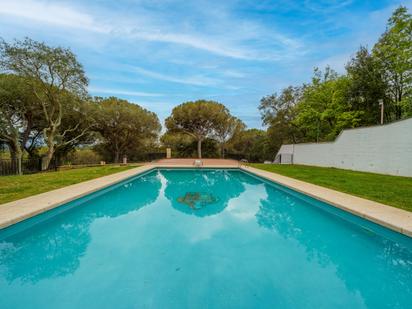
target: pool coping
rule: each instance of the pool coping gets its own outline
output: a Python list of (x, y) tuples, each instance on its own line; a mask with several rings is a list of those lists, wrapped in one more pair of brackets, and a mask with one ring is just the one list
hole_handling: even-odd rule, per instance
[[(400, 209), (362, 198), (309, 183), (244, 165), (235, 166), (218, 164), (220, 165), (207, 165), (202, 168), (216, 168), (239, 169), (284, 186), (288, 188), (304, 194), (350, 213), (368, 220), (405, 235), (412, 237), (412, 212)], [(141, 166), (128, 170), (94, 179), (36, 195), (25, 198), (0, 205), (0, 230), (84, 196), (115, 184), (157, 168), (195, 168), (191, 165), (183, 164), (156, 164), (154, 163)]]
[(55, 190), (49, 191), (0, 205), (0, 231), (5, 228), (60, 206), (74, 200), (100, 190), (153, 169), (154, 167), (150, 165), (145, 165), (134, 168), (86, 181), (60, 188)]
[(249, 166), (242, 165), (240, 169), (281, 185), (293, 190), (304, 194), (355, 215), (378, 224), (387, 228), (408, 236), (412, 238), (412, 212), (404, 210), (366, 199), (323, 187), (275, 173), (262, 170)]

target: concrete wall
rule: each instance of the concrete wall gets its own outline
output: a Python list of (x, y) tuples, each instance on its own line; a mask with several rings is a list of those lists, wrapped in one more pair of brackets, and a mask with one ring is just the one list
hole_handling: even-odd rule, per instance
[(412, 176), (412, 118), (381, 126), (344, 130), (333, 143), (322, 143), (286, 145), (279, 150), (280, 155), (282, 150), (289, 154), (292, 148), (293, 152), (293, 163), (300, 164), (331, 167), (395, 175), (408, 176)]

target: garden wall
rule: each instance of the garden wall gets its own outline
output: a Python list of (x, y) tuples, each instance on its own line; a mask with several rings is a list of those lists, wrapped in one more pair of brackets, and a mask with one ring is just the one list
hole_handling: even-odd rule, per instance
[(370, 127), (351, 129), (342, 131), (335, 141), (330, 143), (316, 143), (287, 145), (283, 145), (279, 151), (277, 157), (283, 153), (293, 153), (292, 163), (297, 164), (331, 167), (395, 175), (408, 176), (412, 176), (412, 118), (385, 125)]

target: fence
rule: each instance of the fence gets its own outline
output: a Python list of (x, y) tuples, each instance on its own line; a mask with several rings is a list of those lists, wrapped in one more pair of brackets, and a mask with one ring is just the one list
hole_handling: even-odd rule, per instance
[[(0, 176), (14, 175), (18, 175), (18, 168), (19, 164), (17, 159), (0, 159)], [(23, 159), (21, 163), (22, 171), (23, 174), (29, 174), (36, 173), (42, 171), (42, 158), (35, 158), (33, 159)], [(51, 160), (48, 170), (57, 170), (58, 166), (56, 160)]]
[[(49, 166), (48, 171), (56, 171), (60, 167), (73, 167), (77, 166), (81, 167), (101, 165), (100, 159), (94, 159), (84, 160), (80, 163), (75, 160), (66, 159), (62, 158), (55, 158), (50, 162)], [(35, 158), (31, 159), (22, 159), (22, 174), (30, 174), (37, 173), (42, 171), (42, 158)], [(15, 159), (0, 159), (0, 176), (14, 175), (18, 175), (18, 161)], [(167, 153), (163, 152), (155, 152), (153, 153), (143, 153), (135, 156), (132, 161), (128, 159), (129, 163), (134, 162), (148, 162), (165, 158)], [(106, 162), (109, 163), (114, 163), (112, 162)]]

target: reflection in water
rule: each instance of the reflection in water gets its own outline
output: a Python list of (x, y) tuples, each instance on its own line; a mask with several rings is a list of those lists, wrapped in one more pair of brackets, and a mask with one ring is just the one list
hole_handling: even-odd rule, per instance
[[(260, 226), (277, 232), (283, 237), (297, 242), (306, 249), (308, 261), (316, 262), (324, 267), (332, 265), (336, 268), (337, 274), (345, 284), (348, 290), (359, 293), (370, 308), (383, 307), (380, 296), (385, 295), (385, 307), (398, 308), (412, 299), (412, 252), (398, 243), (389, 240), (359, 226), (351, 223), (342, 218), (331, 214), (316, 206), (316, 201), (309, 203), (277, 190), (267, 185), (268, 198), (261, 201), (260, 209), (256, 216), (257, 221)], [(387, 280), (383, 280), (376, 284), (377, 278), (391, 278)]]
[(178, 197), (177, 200), (180, 203), (184, 204), (189, 207), (193, 210), (198, 210), (203, 208), (209, 205), (217, 202), (218, 200), (214, 195), (208, 192), (187, 192), (184, 196)]
[(412, 248), (401, 242), (394, 242), (327, 212), (309, 199), (301, 199), (239, 171), (193, 170), (164, 170), (153, 172), (90, 199), (83, 199), (79, 205), (34, 226), (10, 236), (0, 235), (0, 271), (1, 308), (103, 308), (128, 308), (132, 307), (171, 308), (193, 307), (304, 308), (357, 308), (372, 307), (406, 308), (412, 301)]
[[(226, 208), (229, 200), (240, 195), (245, 189), (243, 180), (237, 177), (241, 173), (237, 171), (213, 170), (166, 170), (160, 172), (167, 180), (167, 186), (165, 192), (166, 197), (169, 199), (173, 207), (177, 210), (184, 213), (201, 217), (218, 214)], [(203, 197), (205, 203), (202, 205), (201, 197)], [(197, 192), (192, 192), (195, 187)], [(235, 173), (236, 177), (232, 177)]]
[(31, 228), (8, 238), (0, 243), (0, 276), (12, 281), (18, 279), (22, 281), (35, 282), (47, 278), (66, 275), (72, 273), (79, 267), (80, 259), (85, 253), (90, 240), (90, 225), (99, 218), (114, 218), (142, 208), (150, 204), (156, 199), (161, 185), (155, 174), (151, 174), (117, 187), (94, 198), (87, 200), (71, 209)]

